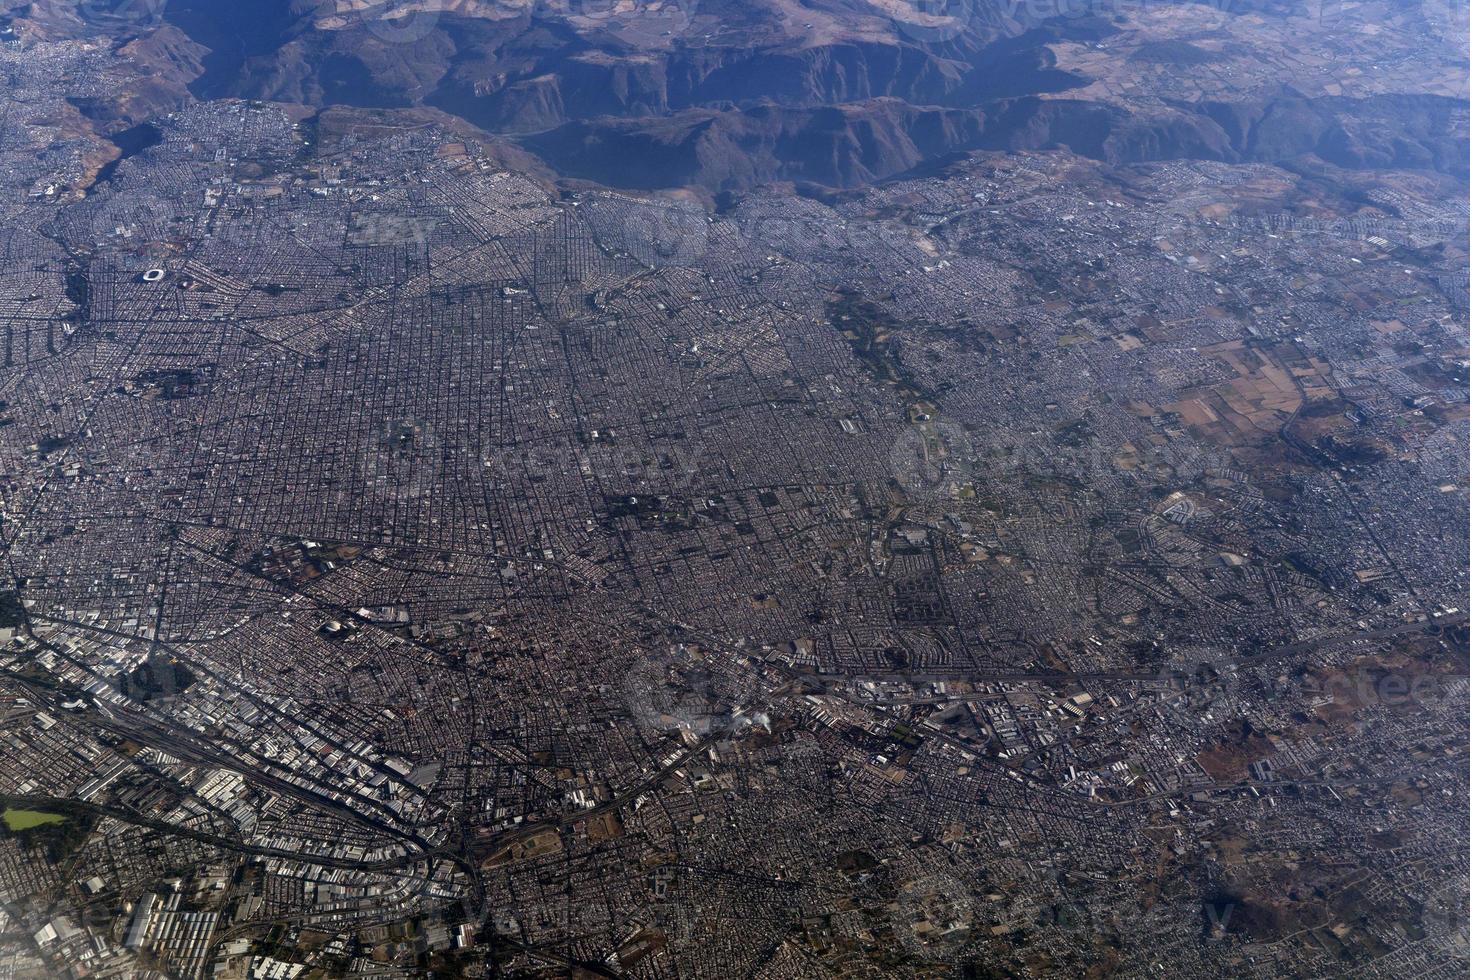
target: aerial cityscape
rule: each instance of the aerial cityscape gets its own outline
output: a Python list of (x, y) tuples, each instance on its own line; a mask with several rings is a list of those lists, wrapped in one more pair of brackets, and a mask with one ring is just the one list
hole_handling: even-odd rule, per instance
[(313, 980), (320, 978), (1453, 978), (1470, 977), (1470, 2), (1418, 0), (0, 0), (0, 346), (0, 979)]

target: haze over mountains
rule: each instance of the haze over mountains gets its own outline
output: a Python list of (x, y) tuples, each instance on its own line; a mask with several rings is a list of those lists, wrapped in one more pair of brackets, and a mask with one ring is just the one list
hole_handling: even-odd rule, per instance
[[(551, 174), (637, 189), (689, 187), (716, 195), (782, 180), (824, 188), (855, 187), (914, 170), (961, 150), (1066, 148), (1111, 163), (1177, 158), (1271, 162), (1309, 159), (1340, 167), (1414, 167), (1459, 174), (1467, 169), (1461, 11), (1444, 0), (1405, 4), (1205, 3), (823, 0), (806, 5), (787, 0), (553, 0), (416, 0), (376, 5), (345, 0), (94, 0), (88, 3), (41, 0), (9, 9), (33, 37), (90, 36), (124, 50), (137, 71), (122, 102), (106, 91), (78, 108), (109, 135), (187, 97), (238, 97), (296, 104), (444, 112), (539, 158)], [(1369, 62), (1375, 70), (1332, 68)]]
[(0, 979), (869, 980), (1470, 977), (1470, 810), (1470, 98), (1461, 0), (0, 0), (0, 559)]

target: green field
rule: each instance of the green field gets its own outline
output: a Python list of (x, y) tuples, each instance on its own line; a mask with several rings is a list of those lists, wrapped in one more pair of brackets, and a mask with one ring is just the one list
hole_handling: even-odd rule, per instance
[(8, 829), (12, 831), (18, 831), (25, 830), (46, 824), (64, 822), (66, 818), (60, 814), (32, 810), (8, 808), (1, 815)]

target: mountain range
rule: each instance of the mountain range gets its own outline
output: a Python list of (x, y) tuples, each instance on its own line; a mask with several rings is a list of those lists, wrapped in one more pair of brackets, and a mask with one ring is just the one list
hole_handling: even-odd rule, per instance
[[(1113, 164), (1178, 158), (1383, 168), (1427, 168), (1462, 176), (1470, 167), (1462, 126), (1465, 67), (1458, 11), (1445, 0), (1327, 7), (1296, 1), (1269, 4), (1067, 0), (635, 0), (406, 0), (375, 4), (359, 0), (87, 0), (38, 0), (9, 8), (5, 23), (22, 37), (87, 39), (123, 51), (133, 77), (76, 105), (86, 119), (110, 137), (190, 98), (233, 98), (441, 117), (470, 128), (546, 176), (645, 190), (680, 187), (714, 195), (782, 182), (822, 189), (850, 188), (908, 173), (969, 150), (1065, 148)], [(1382, 67), (1379, 74), (1334, 69), (1367, 61)]]

